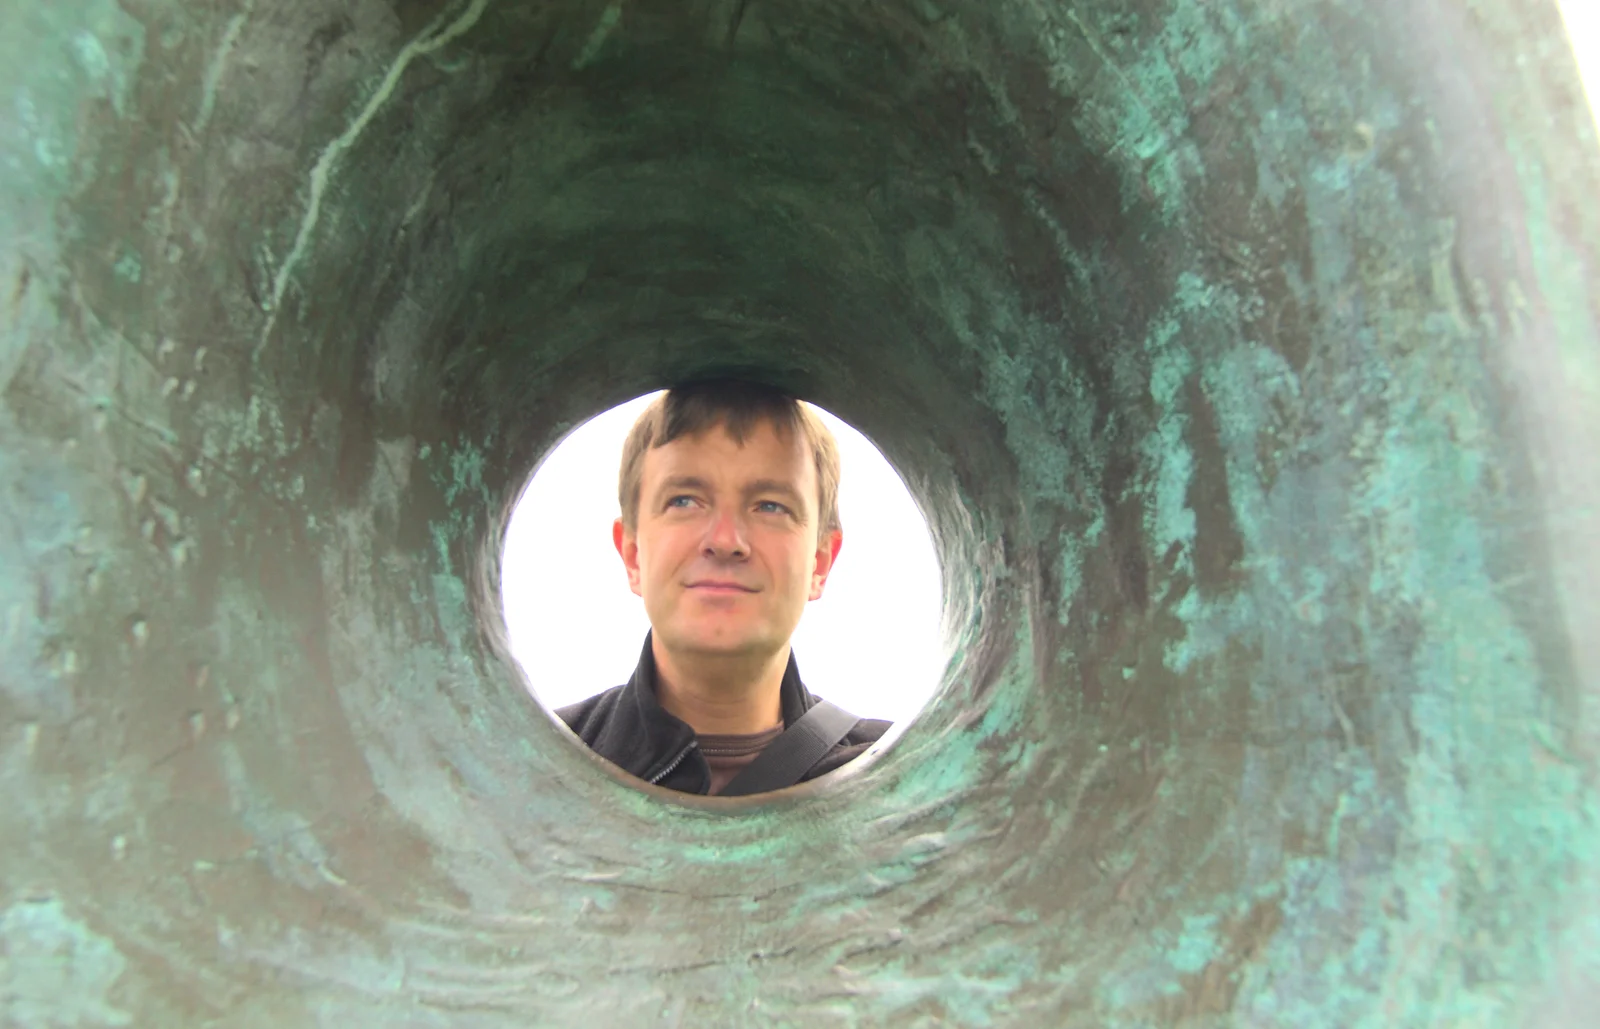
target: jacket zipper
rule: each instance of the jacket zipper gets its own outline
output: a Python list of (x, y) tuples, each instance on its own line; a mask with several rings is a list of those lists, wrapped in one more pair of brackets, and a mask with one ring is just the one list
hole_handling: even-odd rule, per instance
[(697, 745), (697, 741), (692, 741), (659, 773), (647, 781), (651, 784), (657, 784), (675, 769)]

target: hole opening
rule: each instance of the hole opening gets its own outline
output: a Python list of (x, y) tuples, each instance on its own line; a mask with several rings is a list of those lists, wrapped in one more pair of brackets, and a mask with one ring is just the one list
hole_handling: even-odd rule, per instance
[[(500, 595), (509, 648), (531, 692), (550, 711), (581, 701), (627, 681), (638, 658), (639, 644), (651, 626), (641, 598), (632, 592), (610, 533), (616, 505), (617, 464), (628, 429), (656, 394), (647, 394), (596, 415), (568, 433), (540, 459), (507, 520), (501, 559)], [(948, 658), (941, 570), (928, 524), (902, 478), (866, 435), (822, 407), (811, 405), (838, 442), (842, 467), (838, 498), (845, 545), (830, 571), (823, 596), (806, 604), (791, 641), (806, 689), (864, 718), (888, 720), (894, 728), (872, 752), (879, 755), (922, 710), (940, 684)]]

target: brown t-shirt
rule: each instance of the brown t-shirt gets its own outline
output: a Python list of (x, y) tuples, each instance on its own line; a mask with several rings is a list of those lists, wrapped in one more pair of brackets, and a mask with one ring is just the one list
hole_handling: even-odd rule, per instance
[(711, 778), (709, 794), (716, 795), (769, 744), (785, 730), (782, 722), (769, 729), (751, 734), (699, 734), (698, 739), (699, 748), (710, 766)]

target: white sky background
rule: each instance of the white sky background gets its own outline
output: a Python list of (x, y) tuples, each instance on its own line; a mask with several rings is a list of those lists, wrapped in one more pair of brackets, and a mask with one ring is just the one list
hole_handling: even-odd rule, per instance
[[(622, 446), (630, 426), (651, 398), (647, 395), (598, 416), (571, 433), (543, 462), (511, 518), (503, 557), (502, 592), (512, 651), (522, 665), (538, 698), (552, 709), (626, 682), (636, 662), (649, 624), (640, 598), (632, 593), (611, 538), (613, 520), (618, 516), (616, 489)], [(806, 687), (860, 716), (906, 721), (921, 707), (936, 686), (944, 661), (939, 635), (942, 584), (925, 522), (899, 477), (873, 445), (846, 423), (818, 409), (838, 439), (843, 467), (840, 491), (843, 547), (820, 600), (809, 603), (792, 643)]]
[(1600, 127), (1600, 0), (1559, 0), (1559, 6), (1565, 19), (1568, 35), (1575, 51), (1591, 108)]

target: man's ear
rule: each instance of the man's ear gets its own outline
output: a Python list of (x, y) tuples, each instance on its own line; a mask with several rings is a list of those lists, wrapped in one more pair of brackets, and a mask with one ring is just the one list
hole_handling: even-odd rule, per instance
[(823, 594), (825, 584), (842, 546), (842, 530), (835, 530), (825, 535), (819, 542), (811, 584), (809, 600), (819, 600)]
[(642, 596), (638, 558), (638, 547), (636, 534), (627, 531), (621, 518), (614, 520), (613, 531), (614, 544), (625, 566), (631, 590), (637, 595)]

